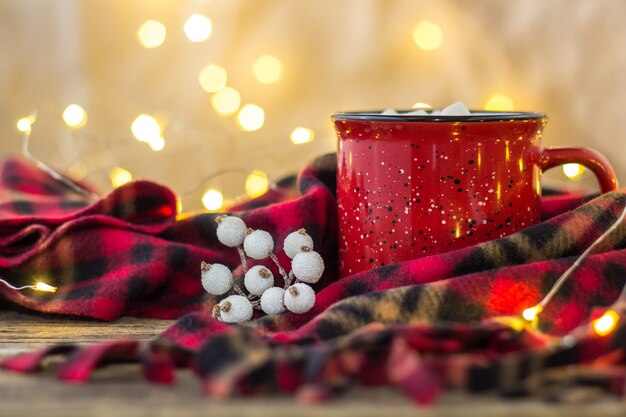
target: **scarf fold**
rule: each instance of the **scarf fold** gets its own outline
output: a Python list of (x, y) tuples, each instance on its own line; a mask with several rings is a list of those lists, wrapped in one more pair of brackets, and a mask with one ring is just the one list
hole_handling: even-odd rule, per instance
[(292, 181), (285, 181), (269, 193), (231, 209), (251, 227), (268, 231), (275, 239), (278, 257), (284, 265), (288, 260), (280, 245), (289, 232), (305, 227), (328, 267), (316, 286), (316, 306), (306, 314), (257, 315), (249, 324), (227, 325), (211, 318), (212, 307), (219, 299), (204, 293), (200, 283), (200, 261), (219, 262), (241, 272), (237, 251), (220, 245), (216, 237), (216, 214), (176, 215), (176, 196), (165, 187), (148, 181), (129, 182), (91, 205), (19, 158), (6, 161), (0, 171), (0, 275), (15, 285), (27, 285), (38, 279), (60, 288), (56, 293), (17, 292), (0, 285), (0, 294), (10, 302), (35, 311), (110, 320), (123, 316), (178, 319), (172, 327), (148, 344), (125, 340), (101, 343), (84, 348), (66, 345), (51, 347), (4, 360), (0, 366), (13, 371), (35, 372), (49, 355), (66, 355), (57, 375), (63, 381), (86, 382), (94, 370), (105, 363), (134, 361), (141, 364), (145, 376), (154, 382), (171, 383), (177, 367), (191, 367), (201, 379), (204, 391), (213, 396), (293, 392), (304, 402), (322, 401), (354, 385), (392, 385), (421, 404), (432, 402), (443, 389), (458, 388), (473, 391), (495, 390), (505, 394), (544, 394), (546, 385), (563, 387), (593, 380), (594, 385), (619, 395), (623, 390), (626, 328), (621, 320), (610, 335), (601, 337), (591, 331), (591, 320), (614, 303), (626, 282), (626, 225), (620, 225), (575, 272), (540, 316), (535, 329), (518, 318), (522, 310), (538, 303), (575, 259), (616, 220), (626, 204), (626, 190), (593, 197), (559, 194), (542, 199), (543, 222), (506, 237), (452, 252), (416, 259), (337, 279), (337, 233), (334, 189), (336, 156), (319, 157), (299, 174), (295, 188)]

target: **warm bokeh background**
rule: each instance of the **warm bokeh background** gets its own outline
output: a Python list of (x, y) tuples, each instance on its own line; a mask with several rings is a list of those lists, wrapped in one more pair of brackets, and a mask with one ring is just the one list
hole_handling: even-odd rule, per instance
[[(507, 96), (517, 110), (547, 111), (551, 117), (545, 137), (546, 145), (590, 146), (608, 155), (622, 181), (626, 180), (626, 38), (626, 3), (622, 0), (427, 1), (407, 0), (36, 0), (0, 0), (0, 157), (19, 152), (21, 134), (16, 129), (17, 120), (37, 111), (37, 120), (32, 126), (32, 152), (77, 178), (85, 176), (104, 190), (111, 188), (110, 173), (116, 166), (129, 170), (134, 178), (150, 178), (169, 185), (182, 194), (198, 185), (197, 193), (183, 196), (185, 209), (200, 209), (202, 193), (211, 187), (224, 193), (227, 200), (243, 193), (247, 173), (261, 169), (272, 181), (297, 170), (315, 156), (334, 150), (335, 139), (328, 115), (336, 110), (407, 108), (420, 101), (439, 107), (461, 99), (473, 108), (483, 108), (495, 93)], [(227, 75), (226, 85), (239, 91), (242, 107), (250, 102), (264, 109), (263, 127), (246, 133), (237, 121), (237, 115), (219, 115), (211, 101), (214, 94), (203, 90), (197, 77), (209, 63), (223, 68)], [(156, 136), (146, 144), (135, 139), (129, 127), (140, 113), (155, 117), (162, 129), (163, 142)], [(278, 59), (283, 67), (276, 82), (261, 84), (251, 69), (256, 60), (265, 54)], [(190, 42), (183, 28), (189, 16), (201, 14), (211, 19), (211, 36), (200, 42)], [(137, 31), (149, 19), (161, 22), (167, 33), (163, 43), (150, 49), (142, 46)], [(61, 114), (71, 102), (79, 105), (87, 112), (87, 123), (73, 130), (64, 124)], [(310, 128), (315, 134), (313, 141), (295, 145), (289, 137), (296, 126)], [(595, 187), (590, 173), (582, 173), (576, 185)], [(208, 89), (222, 87), (218, 73), (208, 77)], [(549, 179), (569, 183), (561, 170), (554, 170)], [(206, 19), (191, 33), (201, 38), (207, 27)], [(202, 182), (201, 178), (224, 171), (231, 172)], [(150, 40), (159, 43), (159, 28)], [(142, 132), (151, 138), (148, 124)]]

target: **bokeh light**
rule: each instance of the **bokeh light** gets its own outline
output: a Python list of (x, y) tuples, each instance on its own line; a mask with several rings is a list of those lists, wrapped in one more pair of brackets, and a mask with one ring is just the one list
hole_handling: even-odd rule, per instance
[(165, 146), (165, 141), (163, 137), (159, 136), (154, 138), (147, 142), (149, 147), (154, 151), (158, 152), (159, 151), (163, 150)]
[(568, 178), (573, 179), (577, 178), (578, 177), (583, 173), (585, 169), (582, 165), (575, 163), (570, 163), (562, 165), (563, 172)]
[(155, 140), (161, 136), (161, 128), (159, 124), (155, 118), (149, 115), (145, 114), (141, 114), (134, 120), (131, 126), (131, 131), (135, 138), (141, 142), (149, 143)]
[(112, 185), (115, 189), (123, 185), (132, 181), (132, 177), (131, 173), (127, 170), (120, 167), (116, 167), (111, 170), (109, 177)]
[(611, 333), (615, 328), (619, 319), (619, 315), (613, 310), (608, 310), (599, 318), (593, 321), (593, 326), (594, 332), (600, 336), (605, 336)]
[(226, 87), (212, 95), (211, 102), (213, 107), (215, 111), (219, 114), (223, 116), (231, 115), (237, 112), (240, 106), (240, 93), (235, 89), (230, 87)]
[(87, 168), (83, 163), (79, 162), (74, 162), (68, 169), (67, 174), (72, 180), (77, 181), (83, 180), (86, 177), (87, 173)]
[(195, 42), (201, 42), (207, 40), (210, 36), (212, 32), (212, 24), (211, 20), (207, 17), (199, 14), (195, 14), (188, 18), (184, 25), (184, 30), (185, 34), (190, 41)]
[(418, 109), (428, 110), (432, 109), (432, 106), (426, 103), (422, 102), (416, 102), (411, 108), (420, 110)]
[(522, 317), (526, 320), (530, 322), (532, 322), (537, 319), (538, 315), (543, 311), (543, 308), (539, 305), (538, 305), (525, 309), (522, 313)]
[(33, 115), (29, 115), (21, 118), (17, 121), (16, 126), (17, 130), (23, 133), (30, 133), (32, 128), (32, 124), (34, 124), (37, 118)]
[(413, 39), (419, 48), (425, 51), (430, 51), (438, 49), (442, 43), (442, 31), (438, 24), (428, 21), (422, 21), (418, 23), (413, 32)]
[(222, 207), (223, 203), (223, 196), (221, 192), (215, 189), (209, 189), (202, 195), (202, 202), (205, 208), (210, 211), (215, 211)]
[(198, 80), (202, 88), (207, 92), (211, 93), (216, 92), (223, 89), (226, 85), (228, 79), (226, 70), (222, 67), (218, 65), (213, 64), (209, 64), (202, 69), (198, 77)]
[(69, 127), (74, 128), (79, 128), (85, 125), (87, 118), (87, 114), (84, 109), (80, 106), (76, 104), (70, 104), (65, 109), (62, 116), (64, 121)]
[(268, 177), (266, 173), (260, 170), (254, 169), (247, 177), (245, 183), (245, 190), (247, 195), (252, 198), (255, 198), (264, 194), (269, 190), (269, 181)]
[(282, 62), (276, 57), (269, 55), (261, 55), (254, 63), (252, 67), (252, 71), (255, 78), (262, 84), (269, 84), (274, 83), (280, 80), (282, 76), (283, 68)]
[(265, 115), (264, 110), (260, 107), (256, 105), (252, 104), (246, 104), (239, 112), (237, 116), (237, 120), (239, 125), (242, 130), (247, 131), (254, 131), (260, 129), (264, 124)]
[(166, 38), (166, 29), (163, 23), (155, 20), (148, 20), (144, 22), (138, 31), (137, 35), (139, 42), (143, 47), (148, 48), (154, 48), (159, 46), (163, 44)]
[(291, 142), (295, 144), (302, 144), (311, 142), (314, 138), (314, 131), (308, 128), (304, 127), (297, 127), (291, 132), (290, 136)]
[(509, 97), (503, 94), (499, 93), (495, 93), (489, 98), (485, 104), (485, 110), (492, 111), (514, 111), (515, 109), (514, 101)]

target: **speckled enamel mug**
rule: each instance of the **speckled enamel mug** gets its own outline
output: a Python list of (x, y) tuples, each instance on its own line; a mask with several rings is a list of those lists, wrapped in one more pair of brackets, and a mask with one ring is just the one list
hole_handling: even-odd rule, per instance
[(385, 115), (375, 112), (351, 112), (332, 115), (338, 137), (337, 197), (338, 202), (340, 277), (377, 267), (457, 249), (510, 234), (540, 221), (540, 179), (543, 171), (567, 163), (578, 163), (590, 169), (597, 176), (602, 192), (616, 190), (617, 182), (613, 169), (605, 158), (595, 151), (583, 148), (542, 148), (541, 143), (542, 131), (547, 121), (546, 114), (514, 112), (473, 112), (468, 116), (407, 115), (402, 112), (395, 115)]

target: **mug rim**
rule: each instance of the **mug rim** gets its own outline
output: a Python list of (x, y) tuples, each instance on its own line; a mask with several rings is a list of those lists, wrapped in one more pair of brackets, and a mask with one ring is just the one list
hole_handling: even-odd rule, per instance
[(478, 110), (470, 110), (471, 114), (463, 116), (421, 115), (407, 115), (408, 112), (415, 111), (414, 108), (409, 110), (399, 110), (397, 114), (381, 114), (381, 110), (373, 111), (358, 111), (340, 112), (332, 113), (330, 117), (334, 121), (364, 121), (387, 122), (471, 122), (502, 121), (531, 120), (547, 118), (547, 113), (537, 112), (509, 112)]

